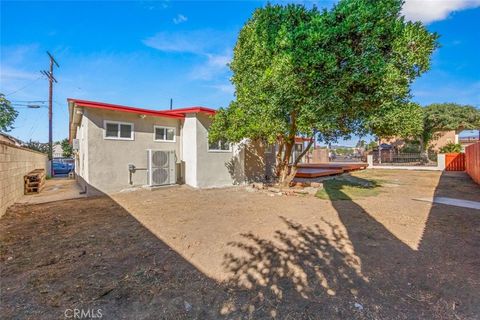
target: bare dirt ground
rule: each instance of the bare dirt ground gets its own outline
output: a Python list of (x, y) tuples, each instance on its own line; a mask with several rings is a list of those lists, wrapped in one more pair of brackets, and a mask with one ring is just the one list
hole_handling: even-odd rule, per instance
[(185, 187), (176, 187), (150, 191), (145, 190), (100, 197), (59, 201), (33, 205), (21, 204), (13, 206), (0, 220), (1, 314), (3, 319), (65, 319), (65, 309), (102, 310), (103, 319), (375, 319), (480, 319), (480, 210), (456, 207), (413, 200), (422, 197), (443, 196), (480, 202), (480, 188), (465, 175), (430, 172), (368, 171), (353, 173), (359, 179), (382, 181), (376, 196), (337, 201), (323, 200), (310, 196), (272, 196), (239, 188), (195, 190)]

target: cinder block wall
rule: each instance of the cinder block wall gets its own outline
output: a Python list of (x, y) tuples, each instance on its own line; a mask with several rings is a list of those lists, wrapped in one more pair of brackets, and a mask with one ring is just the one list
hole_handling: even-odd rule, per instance
[(24, 194), (24, 175), (33, 170), (41, 168), (47, 170), (48, 158), (46, 154), (19, 147), (12, 144), (0, 141), (0, 217), (5, 213), (7, 208), (11, 205), (20, 197)]

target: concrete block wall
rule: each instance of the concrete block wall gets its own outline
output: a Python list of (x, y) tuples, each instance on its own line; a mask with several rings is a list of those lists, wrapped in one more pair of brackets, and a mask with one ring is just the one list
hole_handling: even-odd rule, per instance
[(0, 217), (5, 213), (7, 208), (14, 203), (20, 197), (24, 194), (24, 175), (33, 170), (41, 168), (47, 170), (48, 162), (48, 158), (46, 154), (19, 147), (12, 144), (0, 141)]

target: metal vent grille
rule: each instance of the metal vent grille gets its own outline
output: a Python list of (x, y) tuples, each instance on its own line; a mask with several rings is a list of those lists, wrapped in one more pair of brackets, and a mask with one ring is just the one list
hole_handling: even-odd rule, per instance
[(152, 186), (158, 185), (162, 185), (173, 184), (176, 182), (176, 176), (175, 153), (173, 150), (169, 151), (159, 150), (155, 150), (147, 149), (148, 161), (148, 184)]

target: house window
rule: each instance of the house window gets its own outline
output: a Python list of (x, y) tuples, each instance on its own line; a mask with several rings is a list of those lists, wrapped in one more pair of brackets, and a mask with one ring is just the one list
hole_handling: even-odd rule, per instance
[(127, 140), (134, 140), (134, 135), (133, 124), (129, 123), (110, 121), (104, 121), (104, 139)]
[(167, 127), (155, 126), (154, 129), (154, 141), (175, 142), (175, 136), (176, 131), (174, 127)]
[(209, 145), (208, 150), (214, 152), (227, 152), (231, 151), (231, 144), (228, 142), (224, 140), (219, 140), (219, 141), (211, 143), (209, 143)]

